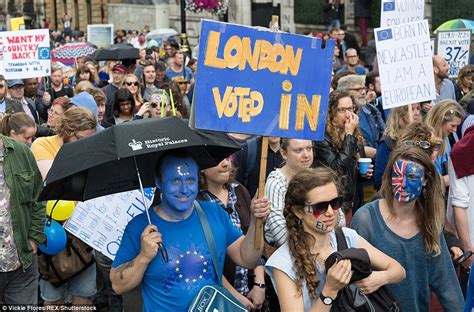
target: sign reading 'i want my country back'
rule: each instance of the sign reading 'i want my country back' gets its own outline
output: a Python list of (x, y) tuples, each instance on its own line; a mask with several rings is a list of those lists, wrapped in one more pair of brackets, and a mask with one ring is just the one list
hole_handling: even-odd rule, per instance
[(321, 39), (284, 33), (277, 33), (249, 27), (204, 20), (202, 23), (198, 66), (194, 99), (196, 128), (219, 131), (316, 140), (322, 140), (324, 136), (333, 58), (334, 40), (327, 41), (323, 49)]
[(427, 20), (424, 20), (405, 24), (397, 25), (387, 28), (375, 28), (377, 52), (377, 57), (381, 82), (383, 106), (387, 109), (395, 107), (434, 99), (436, 95), (434, 80), (429, 26)]

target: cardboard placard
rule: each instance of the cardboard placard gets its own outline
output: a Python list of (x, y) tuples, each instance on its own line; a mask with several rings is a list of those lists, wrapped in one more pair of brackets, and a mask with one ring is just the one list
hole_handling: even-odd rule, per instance
[(414, 103), (435, 99), (436, 95), (432, 61), (432, 55), (429, 26), (426, 20), (405, 24), (397, 25), (387, 28), (375, 28), (375, 35), (377, 51), (377, 55), (382, 91), (383, 108), (388, 109)]
[(389, 27), (394, 25), (398, 25), (423, 20), (424, 16), (424, 10), (425, 0), (382, 0), (380, 22), (380, 27)]
[(471, 29), (457, 29), (455, 30), (439, 30), (437, 33), (436, 47), (437, 55), (443, 56), (450, 66), (449, 73), (449, 78), (457, 78), (460, 69), (469, 63), (471, 39)]

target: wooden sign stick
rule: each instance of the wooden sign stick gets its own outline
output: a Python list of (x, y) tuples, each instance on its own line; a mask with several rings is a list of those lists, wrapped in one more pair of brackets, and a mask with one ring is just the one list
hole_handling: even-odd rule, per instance
[(412, 105), (410, 104), (408, 104), (408, 112), (409, 122), (410, 124), (413, 123), (413, 112)]
[[(262, 139), (262, 143), (260, 165), (259, 183), (258, 190), (258, 198), (263, 198), (265, 191), (265, 186), (266, 172), (268, 149), (268, 137), (264, 136)], [(263, 219), (259, 217), (256, 221), (255, 237), (254, 242), (254, 249), (258, 251), (261, 247), (263, 236)], [(279, 32), (278, 21), (278, 16), (273, 15), (270, 25), (270, 29), (274, 32)]]

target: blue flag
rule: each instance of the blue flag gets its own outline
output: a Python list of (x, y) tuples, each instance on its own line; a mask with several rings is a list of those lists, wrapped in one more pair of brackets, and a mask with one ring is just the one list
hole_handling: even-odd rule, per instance
[(383, 3), (383, 11), (395, 11), (395, 2), (393, 1), (389, 2), (387, 2)]
[(377, 39), (378, 41), (382, 41), (386, 40), (393, 39), (393, 36), (392, 29), (388, 28), (389, 29), (385, 29), (377, 31)]

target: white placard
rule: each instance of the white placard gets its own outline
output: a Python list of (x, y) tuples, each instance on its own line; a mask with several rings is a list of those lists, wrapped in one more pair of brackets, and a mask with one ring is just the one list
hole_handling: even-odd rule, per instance
[(45, 29), (39, 29), (35, 30), (24, 30), (18, 31), (0, 32), (0, 73), (7, 79), (21, 79), (48, 76), (50, 75), (51, 66), (49, 30)]
[(429, 25), (427, 20), (398, 25), (386, 28), (379, 28), (375, 29), (375, 34), (377, 53), (377, 57), (381, 82), (383, 106), (386, 109), (429, 100), (435, 99), (436, 95), (432, 62), (432, 56)]
[(93, 24), (87, 26), (87, 41), (93, 43), (99, 48), (109, 47), (113, 44), (114, 32), (114, 24)]
[(453, 78), (457, 77), (461, 68), (469, 63), (471, 36), (471, 29), (459, 29), (457, 30), (439, 30), (437, 33), (437, 55), (443, 56), (450, 66), (449, 73), (449, 77)]
[(382, 0), (381, 8), (380, 27), (388, 27), (401, 24), (410, 23), (415, 21), (419, 21), (423, 20), (424, 16), (424, 8), (425, 0)]
[[(139, 214), (145, 212), (141, 192), (138, 190), (109, 195), (78, 203), (75, 208), (73, 213), (64, 226), (66, 230), (96, 250), (99, 251), (114, 261), (114, 259), (120, 245), (124, 230), (129, 221)], [(151, 205), (154, 189), (145, 189), (145, 194), (149, 203)]]

